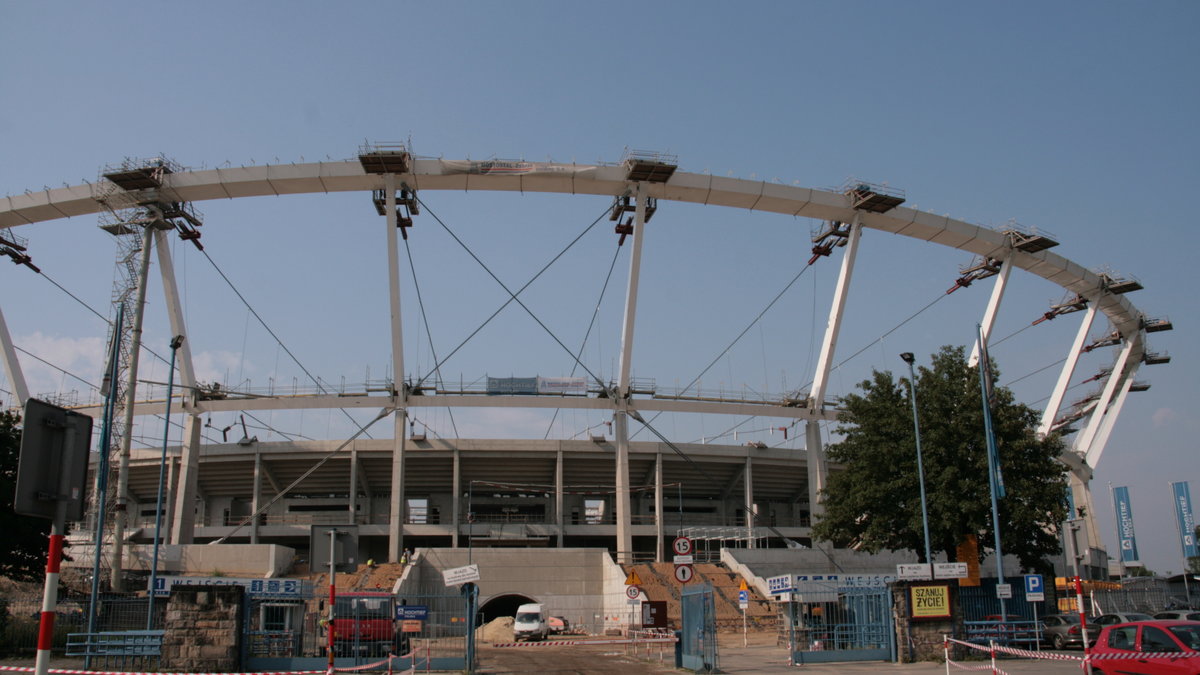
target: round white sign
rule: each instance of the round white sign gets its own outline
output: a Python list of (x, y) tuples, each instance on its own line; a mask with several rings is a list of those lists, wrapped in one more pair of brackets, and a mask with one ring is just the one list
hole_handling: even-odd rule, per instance
[(626, 595), (629, 600), (636, 600), (640, 597), (641, 591), (640, 587), (635, 585), (631, 585), (626, 587)]
[(677, 537), (673, 542), (673, 550), (676, 555), (688, 555), (693, 551), (692, 540), (686, 537)]
[(680, 583), (688, 583), (693, 578), (694, 572), (691, 565), (676, 565), (674, 572), (675, 579)]

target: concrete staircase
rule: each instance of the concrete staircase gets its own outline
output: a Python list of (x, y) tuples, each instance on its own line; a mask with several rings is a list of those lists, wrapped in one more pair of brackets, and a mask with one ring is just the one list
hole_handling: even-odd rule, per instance
[[(721, 564), (697, 564), (692, 567), (696, 573), (695, 583), (710, 582), (714, 589), (714, 606), (718, 628), (728, 630), (740, 629), (743, 623), (742, 612), (737, 601), (740, 582), (740, 578)], [(680, 599), (683, 586), (674, 580), (674, 565), (670, 563), (643, 563), (624, 566), (626, 573), (636, 571), (646, 597), (652, 601), (666, 601), (668, 621), (673, 628), (678, 628), (681, 620)], [(778, 619), (774, 606), (750, 585), (746, 622), (749, 629), (756, 630), (774, 630)]]

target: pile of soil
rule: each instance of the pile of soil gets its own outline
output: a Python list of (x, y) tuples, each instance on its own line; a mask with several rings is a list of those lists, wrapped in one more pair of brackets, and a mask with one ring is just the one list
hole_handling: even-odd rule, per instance
[(477, 637), (488, 643), (494, 644), (499, 643), (509, 643), (514, 642), (514, 633), (513, 631), (514, 617), (498, 617), (485, 625), (479, 629), (479, 634)]

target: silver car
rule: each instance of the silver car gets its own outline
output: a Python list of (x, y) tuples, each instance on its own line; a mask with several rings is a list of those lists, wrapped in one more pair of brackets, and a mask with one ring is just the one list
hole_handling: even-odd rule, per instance
[(1153, 618), (1163, 620), (1177, 620), (1200, 621), (1200, 611), (1194, 610), (1182, 609), (1180, 610), (1166, 610), (1155, 614)]
[[(1049, 614), (1042, 619), (1044, 625), (1043, 636), (1043, 641), (1052, 645), (1054, 649), (1061, 650), (1071, 647), (1083, 647), (1083, 633), (1079, 613)], [(1094, 644), (1101, 628), (1091, 626), (1089, 621), (1089, 645)]]

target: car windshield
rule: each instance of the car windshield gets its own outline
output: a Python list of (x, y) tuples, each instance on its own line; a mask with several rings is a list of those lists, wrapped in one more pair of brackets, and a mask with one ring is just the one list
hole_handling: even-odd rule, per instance
[(524, 613), (518, 613), (515, 620), (520, 623), (535, 623), (540, 621), (540, 614), (533, 612), (528, 612)]
[(1135, 613), (1129, 613), (1124, 615), (1124, 620), (1128, 622), (1137, 621), (1148, 621), (1153, 620), (1153, 617), (1145, 614)]
[(1189, 650), (1196, 651), (1200, 651), (1200, 625), (1179, 625), (1168, 628)]

